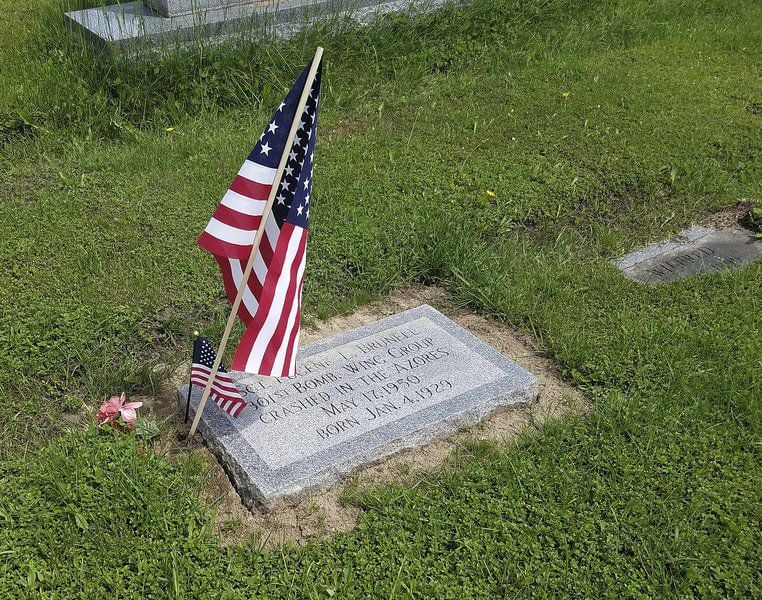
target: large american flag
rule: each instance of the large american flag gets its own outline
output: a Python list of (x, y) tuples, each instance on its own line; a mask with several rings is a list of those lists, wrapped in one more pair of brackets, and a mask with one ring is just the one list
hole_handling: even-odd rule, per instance
[[(241, 168), (198, 241), (199, 245), (214, 255), (220, 267), (226, 292), (231, 304), (235, 299), (240, 285), (245, 286), (238, 314), (247, 327), (231, 364), (232, 369), (271, 376), (291, 376), (295, 374), (300, 325), (301, 299), (306, 253), (307, 230), (310, 212), (311, 189), (322, 64), (311, 83), (307, 81), (309, 66), (303, 72), (278, 109)], [(285, 171), (279, 183), (271, 215), (265, 222), (265, 231), (248, 281), (242, 283), (242, 279), (283, 152), (289, 153)], [(299, 115), (295, 114), (305, 85), (311, 86), (305, 109)], [(299, 119), (299, 128), (291, 146), (285, 148), (293, 120)]]
[[(240, 413), (247, 405), (238, 391), (230, 376), (220, 364), (211, 388), (210, 396), (214, 402), (233, 417), (238, 417)], [(198, 337), (195, 343), (191, 371), (191, 383), (203, 388), (206, 386), (216, 357), (214, 350), (206, 338)]]

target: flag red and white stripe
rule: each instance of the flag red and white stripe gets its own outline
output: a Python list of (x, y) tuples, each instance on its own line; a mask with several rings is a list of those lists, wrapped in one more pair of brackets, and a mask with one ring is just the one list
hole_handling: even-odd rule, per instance
[(306, 257), (307, 230), (286, 222), (283, 227), (260, 300), (259, 310), (247, 328), (232, 363), (233, 369), (265, 375), (290, 376), (295, 373), (300, 325), (301, 299)]
[[(242, 398), (233, 384), (228, 374), (218, 372), (212, 385), (210, 397), (214, 402), (233, 417), (237, 417), (246, 405)], [(191, 382), (200, 387), (205, 387), (211, 370), (194, 364), (191, 374)]]
[[(232, 304), (235, 300), (257, 231), (262, 220), (262, 212), (268, 199), (276, 169), (264, 166), (247, 159), (216, 209), (212, 218), (199, 239), (198, 244), (213, 254), (220, 268), (227, 297)], [(265, 225), (265, 232), (255, 259), (252, 271), (243, 294), (238, 313), (239, 317), (247, 326), (257, 312), (258, 300), (264, 285), (280, 232), (276, 222), (269, 218)]]

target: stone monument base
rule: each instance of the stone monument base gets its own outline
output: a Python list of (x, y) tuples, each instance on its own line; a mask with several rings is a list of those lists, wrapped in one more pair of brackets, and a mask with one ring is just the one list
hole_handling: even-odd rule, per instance
[[(357, 468), (456, 431), (459, 427), (477, 422), (499, 407), (534, 401), (539, 393), (535, 377), (426, 304), (342, 334), (312, 344), (299, 351), (298, 374), (292, 378), (267, 378), (245, 373), (230, 373), (248, 405), (237, 419), (230, 416), (211, 401), (206, 404), (199, 429), (205, 441), (225, 469), (246, 506), (270, 508), (277, 499), (327, 487)], [(196, 411), (202, 390), (194, 386), (191, 396), (191, 417)], [(180, 410), (184, 411), (188, 386), (179, 389)]]
[(167, 15), (141, 1), (136, 1), (65, 13), (65, 19), (69, 32), (82, 34), (88, 42), (99, 48), (135, 51), (176, 47), (196, 42), (214, 42), (270, 34), (280, 38), (292, 37), (306, 25), (331, 18), (344, 19), (349, 18), (359, 24), (366, 24), (376, 16), (412, 9), (420, 11), (433, 10), (443, 5), (445, 0), (282, 0), (278, 2), (263, 1), (199, 8), (192, 11)]

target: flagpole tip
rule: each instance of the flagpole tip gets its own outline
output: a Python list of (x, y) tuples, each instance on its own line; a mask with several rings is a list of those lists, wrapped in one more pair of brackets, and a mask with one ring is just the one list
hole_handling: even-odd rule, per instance
[(194, 339), (198, 338), (200, 336), (200, 332), (197, 330), (193, 330), (192, 335)]

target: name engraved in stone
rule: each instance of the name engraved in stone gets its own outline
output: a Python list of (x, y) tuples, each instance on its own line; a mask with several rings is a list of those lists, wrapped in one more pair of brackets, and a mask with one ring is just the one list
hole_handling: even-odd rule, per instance
[(247, 426), (257, 431), (242, 431), (269, 468), (276, 469), (317, 453), (342, 441), (356, 437), (474, 388), (505, 377), (505, 373), (483, 357), (476, 355), (459, 340), (435, 325), (426, 316), (314, 355), (299, 365), (297, 378), (275, 379), (246, 376), (238, 381), (239, 390), (258, 416)]
[(671, 256), (669, 259), (658, 262), (645, 269), (640, 278), (648, 283), (653, 281), (666, 282), (678, 277), (690, 274), (715, 271), (723, 268), (734, 267), (739, 267), (743, 265), (743, 260), (729, 253), (720, 254), (717, 250), (711, 247), (698, 247), (698, 248)]
[(613, 261), (627, 277), (641, 283), (652, 284), (668, 283), (680, 278), (727, 269), (736, 269), (753, 262), (762, 255), (762, 245), (751, 232), (739, 229), (715, 230), (710, 228), (694, 227), (679, 234), (686, 241), (680, 242), (669, 241), (657, 243)]
[(698, 270), (702, 269), (709, 270), (715, 270), (724, 266), (740, 266), (744, 263), (737, 257), (727, 254), (720, 256), (714, 248), (708, 247), (701, 247), (688, 252), (678, 254), (665, 261), (657, 263), (644, 271), (648, 274), (656, 278), (666, 278), (673, 274), (678, 274), (684, 271), (686, 267), (694, 267)]

